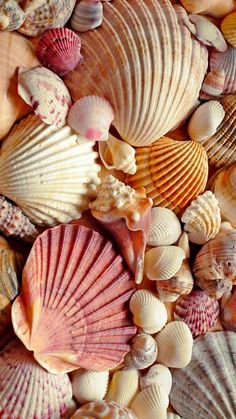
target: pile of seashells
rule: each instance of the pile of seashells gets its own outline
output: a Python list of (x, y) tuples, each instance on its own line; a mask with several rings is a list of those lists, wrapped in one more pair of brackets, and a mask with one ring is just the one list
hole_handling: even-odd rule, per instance
[(0, 137), (2, 141), (0, 157), (0, 357), (0, 419), (114, 418), (133, 419), (201, 418), (236, 419), (236, 93), (236, 0), (0, 0), (0, 64), (1, 70)]

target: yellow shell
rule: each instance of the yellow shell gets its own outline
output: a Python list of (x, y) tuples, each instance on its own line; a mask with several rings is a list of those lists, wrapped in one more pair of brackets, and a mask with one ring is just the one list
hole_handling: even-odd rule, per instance
[(181, 2), (188, 12), (197, 14), (199, 13), (216, 17), (222, 17), (234, 10), (236, 5), (235, 0), (181, 0)]
[(236, 12), (233, 12), (225, 17), (221, 24), (221, 29), (226, 40), (234, 47), (236, 47)]

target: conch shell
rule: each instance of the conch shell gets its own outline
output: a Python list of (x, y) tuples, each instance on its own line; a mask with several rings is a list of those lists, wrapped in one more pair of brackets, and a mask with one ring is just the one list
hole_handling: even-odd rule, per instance
[(105, 167), (110, 170), (115, 169), (120, 170), (128, 174), (135, 174), (137, 168), (135, 160), (135, 150), (132, 146), (127, 143), (123, 141), (119, 140), (110, 134), (106, 142), (99, 142), (99, 154), (102, 161)]

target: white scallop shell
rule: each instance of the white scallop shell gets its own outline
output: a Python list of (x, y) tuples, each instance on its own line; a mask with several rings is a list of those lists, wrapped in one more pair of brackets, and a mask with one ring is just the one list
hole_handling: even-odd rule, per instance
[(147, 290), (141, 289), (134, 293), (130, 300), (130, 309), (133, 315), (133, 320), (135, 324), (143, 329), (147, 333), (156, 333), (163, 328), (167, 321), (167, 311), (164, 303), (159, 300), (152, 292)]
[(74, 9), (70, 22), (71, 27), (76, 31), (82, 32), (90, 30), (95, 28), (101, 25), (103, 18), (103, 7), (101, 1), (94, 1), (82, 0), (77, 3)]
[(169, 403), (169, 399), (167, 394), (165, 390), (160, 386), (156, 384), (157, 385), (152, 385), (147, 387), (140, 392), (133, 400), (130, 407), (132, 411), (136, 414), (139, 419), (166, 419), (167, 408)]
[(130, 352), (126, 355), (124, 359), (125, 367), (130, 368), (134, 368), (142, 370), (150, 366), (155, 362), (157, 358), (158, 350), (156, 342), (154, 338), (150, 335), (146, 333), (142, 333), (134, 336), (131, 341), (131, 348)]
[(119, 140), (111, 135), (109, 135), (107, 142), (99, 142), (99, 151), (100, 157), (104, 165), (108, 169), (114, 169), (121, 170), (125, 173), (130, 174), (135, 174), (137, 169), (135, 157), (135, 150), (132, 146), (127, 143), (123, 141)]
[(189, 16), (189, 20), (195, 25), (196, 30), (194, 35), (195, 35), (197, 39), (204, 43), (205, 45), (213, 47), (218, 50), (218, 51), (223, 52), (227, 50), (227, 44), (221, 32), (217, 27), (216, 25), (215, 25), (205, 17), (194, 14), (190, 14)]
[(166, 280), (171, 278), (177, 273), (181, 266), (183, 261), (185, 258), (185, 254), (183, 249), (177, 246), (163, 246), (159, 247), (156, 247), (149, 250), (145, 253), (145, 272), (147, 277), (151, 280)]
[(151, 385), (157, 384), (162, 387), (166, 392), (168, 396), (170, 392), (172, 385), (172, 378), (170, 370), (164, 365), (160, 364), (156, 364), (152, 366), (151, 366), (146, 374), (140, 378), (140, 386), (141, 390)]
[(105, 398), (107, 400), (114, 401), (119, 403), (124, 406), (129, 406), (132, 400), (136, 394), (138, 390), (139, 386), (139, 373), (137, 369), (130, 369), (124, 370), (114, 372), (113, 376), (109, 384), (108, 391)]
[(188, 131), (189, 135), (192, 140), (200, 142), (213, 135), (214, 135), (225, 116), (225, 111), (223, 107), (219, 102), (215, 101), (208, 101), (197, 108), (193, 114), (189, 122), (188, 127)]
[(193, 338), (190, 330), (188, 326), (184, 322), (180, 321), (174, 321), (167, 324), (164, 329), (155, 336), (158, 348), (158, 356), (157, 361), (164, 364), (168, 367), (175, 368), (185, 368), (189, 364), (191, 360), (193, 343)]
[(109, 372), (107, 371), (98, 372), (85, 370), (87, 369), (81, 368), (71, 373), (72, 379), (71, 378), (72, 384), (73, 394), (76, 399), (79, 403), (84, 404), (91, 401), (103, 399), (107, 391), (108, 384), (109, 380)]
[(165, 245), (165, 246), (174, 244), (179, 238), (181, 234), (181, 226), (178, 218), (175, 213), (171, 210), (167, 208), (158, 207), (154, 207), (151, 211), (152, 220), (147, 243), (150, 246), (160, 246)]

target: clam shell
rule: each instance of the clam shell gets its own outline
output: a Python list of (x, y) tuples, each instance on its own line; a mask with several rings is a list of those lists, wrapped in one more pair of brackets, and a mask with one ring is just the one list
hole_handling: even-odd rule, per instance
[(190, 16), (189, 14), (189, 19), (195, 26), (196, 30), (194, 35), (196, 36), (198, 40), (204, 43), (205, 45), (213, 47), (217, 50), (221, 52), (223, 52), (227, 50), (227, 44), (220, 30), (211, 22), (206, 18), (202, 16), (199, 16), (195, 14), (191, 14)]
[(158, 207), (154, 207), (151, 211), (151, 215), (152, 219), (147, 242), (148, 246), (161, 246), (165, 245), (165, 246), (174, 244), (179, 238), (181, 234), (181, 226), (178, 218), (175, 213), (167, 208)]
[(235, 12), (226, 16), (223, 20), (221, 24), (221, 29), (225, 38), (229, 44), (231, 44), (235, 49), (236, 45), (236, 12)]
[(15, 126), (9, 135), (4, 141), (1, 151), (0, 162), (0, 192), (17, 204), (33, 223), (48, 225), (53, 225), (69, 221), (74, 218), (79, 218), (83, 210), (88, 208), (88, 203), (94, 196), (97, 185), (100, 181), (98, 174), (100, 167), (96, 162), (98, 154), (93, 151), (93, 143), (84, 141), (70, 130), (69, 126), (65, 126), (59, 129), (53, 126), (48, 126), (42, 122), (34, 115), (30, 115)]
[(204, 244), (208, 241), (214, 238), (218, 233), (220, 229), (221, 221), (220, 209), (218, 203), (218, 201), (215, 196), (211, 191), (207, 191), (203, 194), (198, 196), (185, 211), (181, 217), (181, 221), (185, 224), (184, 228), (188, 235), (190, 241), (197, 244)]
[(208, 101), (197, 108), (193, 114), (189, 122), (188, 127), (188, 131), (189, 135), (192, 140), (201, 142), (205, 140), (216, 133), (217, 129), (223, 120), (225, 116), (225, 112), (223, 106), (219, 102), (215, 101)]
[(68, 115), (68, 122), (69, 126), (83, 137), (88, 140), (97, 141), (106, 141), (108, 138), (109, 130), (111, 123), (114, 118), (114, 113), (112, 108), (109, 102), (102, 97), (96, 96), (88, 96), (82, 98), (74, 103), (71, 108)]
[(157, 343), (158, 350), (158, 354), (157, 361), (169, 367), (174, 368), (184, 368), (190, 363), (192, 354), (193, 340), (191, 332), (187, 324), (182, 321), (172, 321), (165, 326), (164, 329), (155, 336), (155, 339)]
[(167, 321), (167, 311), (164, 303), (159, 300), (153, 293), (144, 289), (142, 289), (135, 292), (130, 301), (130, 309), (133, 315), (133, 320), (135, 324), (143, 329), (147, 333), (156, 333), (163, 328)]
[(134, 174), (137, 169), (135, 159), (135, 149), (127, 143), (118, 139), (111, 135), (109, 135), (107, 141), (99, 142), (99, 154), (102, 161), (104, 165), (107, 169), (114, 169), (121, 170), (125, 173), (130, 174)]
[(126, 182), (135, 189), (141, 187), (145, 188), (147, 196), (153, 199), (154, 206), (166, 207), (177, 213), (187, 206), (194, 198), (204, 191), (207, 181), (208, 171), (207, 154), (201, 145), (194, 141), (179, 141), (164, 137), (156, 141), (151, 147), (140, 148), (136, 149), (136, 156), (137, 172), (131, 176), (127, 176)]
[(26, 16), (19, 4), (19, 0), (1, 0), (0, 3), (0, 29), (3, 29), (9, 31), (13, 31), (19, 28), (22, 24), (25, 19)]
[(114, 248), (111, 242), (92, 230), (77, 225), (61, 225), (53, 229), (49, 229), (39, 236), (34, 243), (23, 271), (22, 291), (12, 305), (12, 320), (15, 332), (29, 350), (33, 351), (35, 359), (47, 370), (54, 373), (69, 372), (81, 367), (95, 371), (103, 371), (116, 367), (123, 359), (125, 354), (129, 351), (128, 340), (135, 334), (136, 328), (130, 324), (127, 302), (134, 291), (134, 285), (121, 257)]
[(57, 28), (49, 30), (43, 34), (38, 43), (36, 50), (36, 54), (39, 60), (43, 66), (53, 71), (60, 76), (61, 76), (74, 69), (77, 65), (81, 64), (83, 59), (80, 52), (81, 46), (81, 41), (78, 35), (77, 36), (74, 32), (67, 28)]
[(138, 390), (139, 386), (139, 374), (137, 369), (127, 369), (129, 370), (116, 371), (113, 375), (112, 379), (109, 385), (108, 391), (106, 395), (106, 400), (114, 401), (124, 406), (129, 406), (131, 402)]
[(68, 410), (72, 397), (72, 390), (69, 378), (66, 373), (57, 375), (51, 374), (41, 367), (34, 359), (32, 355), (18, 339), (13, 339), (0, 353), (0, 380), (1, 384), (0, 401), (0, 416), (3, 418), (19, 418), (24, 419), (45, 418), (45, 416), (59, 418)]
[(157, 385), (152, 385), (142, 390), (133, 400), (130, 406), (139, 419), (143, 418), (148, 419), (166, 419), (166, 414), (169, 401), (168, 395), (162, 387), (156, 384)]
[[(175, 127), (186, 117), (198, 98), (199, 92), (207, 67), (207, 50), (196, 40), (192, 39), (190, 32), (183, 25), (179, 25), (176, 14), (169, 0), (150, 0), (146, 2), (139, 0), (117, 0), (104, 3), (104, 17), (102, 25), (99, 29), (81, 34), (83, 48), (84, 64), (79, 69), (67, 74), (65, 80), (74, 101), (86, 95), (96, 95), (105, 97), (111, 104), (115, 113), (114, 125), (123, 140), (134, 146), (142, 146), (150, 144)], [(183, 50), (186, 60), (182, 59)]]
[(181, 417), (180, 416), (176, 414), (171, 412), (167, 412), (167, 419), (181, 419)]
[(203, 334), (207, 332), (213, 327), (217, 320), (219, 312), (219, 306), (218, 301), (210, 297), (202, 291), (195, 288), (190, 294), (179, 298), (175, 306), (174, 313), (174, 318), (177, 320), (181, 320), (185, 322), (188, 326), (192, 333), (193, 337)]
[(211, 99), (213, 97), (221, 95), (224, 89), (225, 79), (225, 71), (222, 69), (215, 69), (217, 70), (210, 71), (206, 76), (204, 80), (200, 94), (200, 99), (206, 100)]
[(197, 14), (201, 13), (205, 15), (209, 15), (215, 17), (219, 17), (217, 18), (223, 17), (235, 9), (235, 1), (233, 0), (180, 0), (188, 12)]
[(163, 246), (157, 247), (151, 249), (146, 252), (145, 257), (145, 272), (147, 277), (151, 280), (164, 280), (172, 278), (179, 270), (185, 257), (185, 253), (184, 253), (183, 249), (177, 246)]
[(236, 92), (236, 80), (235, 76), (236, 66), (236, 49), (232, 47), (228, 46), (227, 50), (224, 52), (213, 51), (210, 56), (210, 68), (211, 70), (222, 69), (225, 71), (225, 82), (224, 87), (223, 94), (235, 94)]
[(131, 348), (130, 352), (126, 355), (124, 360), (125, 364), (125, 367), (131, 368), (135, 368), (141, 370), (147, 368), (155, 362), (157, 357), (158, 351), (155, 339), (147, 333), (142, 333), (134, 336), (131, 342)]
[(197, 338), (194, 342), (192, 358), (191, 363), (185, 368), (181, 370), (175, 370), (172, 372), (173, 384), (170, 399), (172, 405), (177, 412), (182, 416), (186, 418), (203, 419), (207, 417), (223, 419), (234, 419), (236, 408), (236, 393), (235, 395), (236, 379), (235, 373), (236, 365), (236, 355), (235, 351), (236, 341), (236, 335), (232, 332), (210, 332), (205, 335)]
[(141, 390), (142, 390), (147, 387), (153, 385), (158, 385), (164, 389), (166, 392), (168, 396), (170, 392), (172, 384), (172, 377), (170, 371), (165, 365), (160, 364), (156, 364), (151, 367), (150, 367), (148, 371), (145, 375), (140, 378), (140, 386)]
[(70, 22), (71, 27), (76, 31), (83, 32), (94, 29), (101, 25), (103, 18), (103, 7), (101, 1), (96, 1), (82, 0), (76, 4)]
[(73, 372), (71, 377), (72, 377), (71, 381), (72, 385), (73, 395), (80, 404), (84, 404), (88, 402), (96, 400), (103, 399), (107, 391), (108, 384), (109, 380), (109, 371), (89, 371), (81, 368)]
[(127, 419), (137, 419), (137, 416), (128, 408), (123, 406), (116, 402), (101, 400), (102, 401), (97, 401), (91, 402), (81, 407), (75, 412), (71, 418), (72, 419), (95, 418), (100, 419), (104, 418), (105, 419), (109, 418), (116, 419), (124, 418)]
[(236, 309), (235, 311), (236, 305), (236, 289), (235, 287), (232, 294), (230, 293), (221, 299), (221, 303), (220, 318), (224, 328), (231, 330), (236, 331)]

